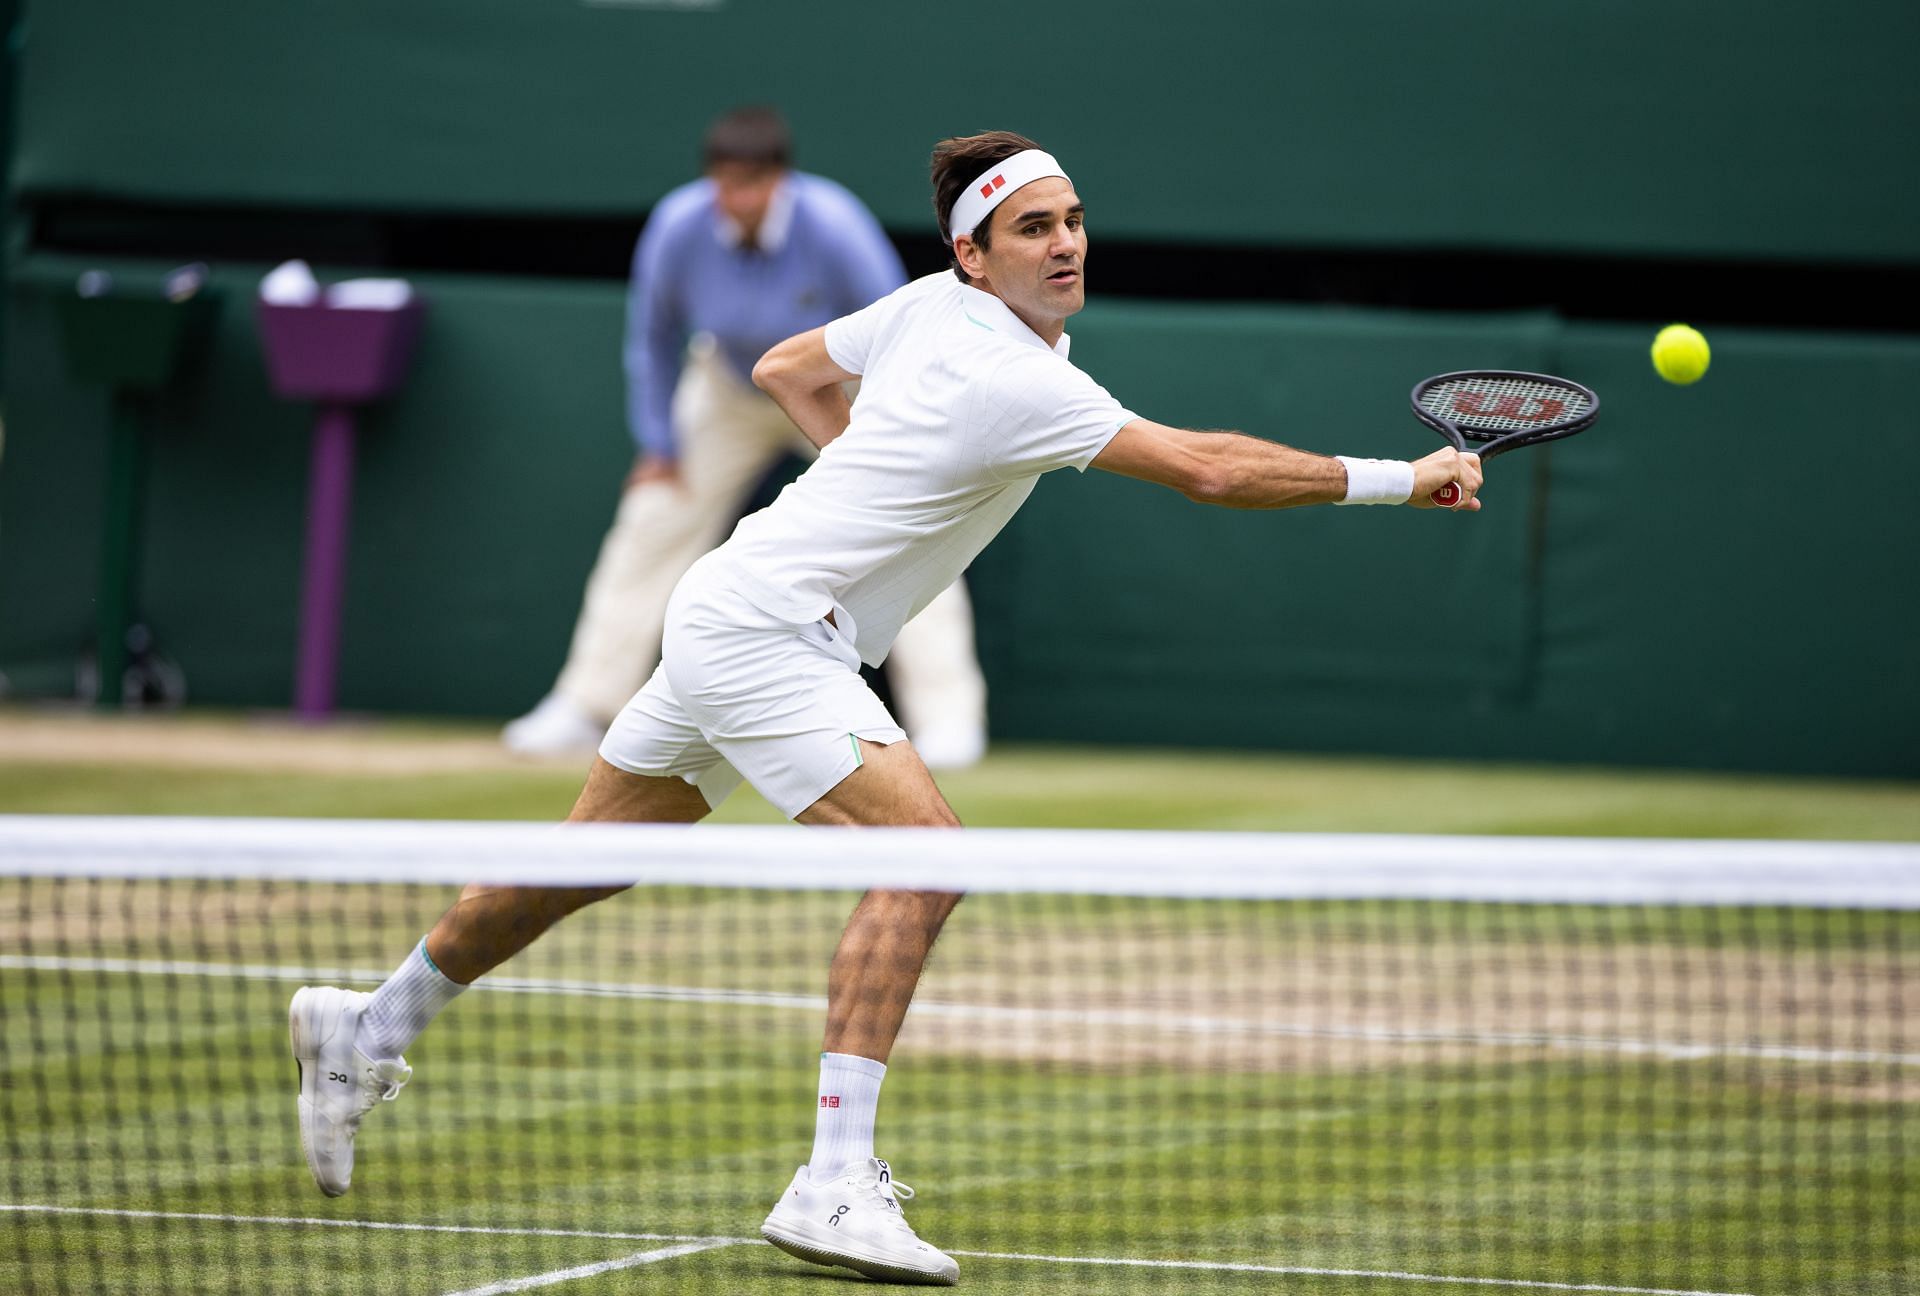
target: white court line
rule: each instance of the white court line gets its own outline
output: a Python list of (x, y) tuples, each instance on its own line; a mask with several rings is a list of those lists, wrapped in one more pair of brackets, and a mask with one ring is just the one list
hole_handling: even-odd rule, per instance
[(451, 1293), (447, 1296), (494, 1296), (558, 1284), (576, 1279), (639, 1266), (734, 1244), (732, 1239), (711, 1239), (699, 1242), (690, 1242), (643, 1252), (621, 1258), (593, 1263), (521, 1278), (504, 1280), (483, 1286)]
[(623, 1240), (710, 1243), (720, 1246), (760, 1241), (756, 1238), (652, 1233), (451, 1225), (309, 1217), (288, 1217), (59, 1206), (55, 1205), (0, 1203), (0, 1213), (67, 1215), (327, 1227), (391, 1231)]
[(1333, 1276), (1566, 1291), (1630, 1294), (1634, 1296), (1742, 1296), (1746, 1294), (1537, 1280), (1437, 1275), (1402, 1271), (1376, 1271), (1356, 1269), (1266, 1265), (1247, 1263), (1155, 1260), (1123, 1258), (1075, 1257), (960, 1251), (949, 1251), (952, 1256), (1064, 1264), (1263, 1273), (1312, 1276)]
[[(948, 1254), (966, 1258), (1054, 1264), (1345, 1277), (1562, 1291), (1617, 1293), (1627, 1296), (1748, 1296), (1740, 1293), (1519, 1279), (1437, 1275), (1418, 1272), (1264, 1265), (1248, 1263), (1066, 1256), (955, 1250)], [(0, 1203), (0, 1211), (119, 1217), (324, 1226), (415, 1231), (684, 1241), (698, 1251), (739, 1244), (765, 1245), (757, 1238), (453, 1226), (310, 1218), (187, 1213)], [(671, 1247), (603, 1264), (619, 1267), (692, 1252)], [(454, 1295), (471, 1296), (524, 1289), (511, 1286), (496, 1285)], [(583, 1271), (561, 1271), (573, 1276), (585, 1276)], [(551, 1274), (537, 1277), (562, 1282)]]
[[(1191, 1034), (1236, 1034), (1348, 1040), (1384, 1044), (1551, 1048), (1577, 1052), (1644, 1055), (1683, 1061), (1717, 1058), (1744, 1058), (1816, 1063), (1880, 1063), (1907, 1066), (1920, 1065), (1920, 1053), (1788, 1045), (1756, 1041), (1684, 1041), (1526, 1032), (1407, 1030), (1222, 1018), (1141, 1010), (1029, 1008), (916, 1000), (912, 1016), (1175, 1031)], [(387, 970), (57, 956), (0, 955), (0, 969), (180, 976), (211, 976), (280, 982), (355, 982), (377, 984), (387, 979)], [(538, 978), (489, 977), (474, 987), (485, 991), (788, 1008), (824, 1013), (828, 1004), (824, 996), (762, 991)]]

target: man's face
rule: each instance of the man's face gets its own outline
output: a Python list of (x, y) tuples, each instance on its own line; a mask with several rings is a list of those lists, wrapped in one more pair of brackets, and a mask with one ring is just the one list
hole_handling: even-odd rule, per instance
[(751, 237), (757, 233), (784, 172), (782, 168), (738, 161), (718, 161), (709, 165), (705, 174), (715, 183), (717, 204), (721, 212)]
[(1060, 323), (1084, 307), (1084, 263), (1088, 242), (1083, 226), (1084, 208), (1068, 179), (1050, 176), (1027, 184), (1003, 201), (990, 215), (990, 247), (982, 251), (974, 245), (988, 285), (1034, 330), (1052, 342)]

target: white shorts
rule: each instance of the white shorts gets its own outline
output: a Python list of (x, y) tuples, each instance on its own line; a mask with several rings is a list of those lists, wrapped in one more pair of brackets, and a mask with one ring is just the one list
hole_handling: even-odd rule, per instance
[(860, 663), (845, 612), (835, 612), (839, 627), (824, 621), (795, 625), (762, 611), (728, 585), (705, 558), (682, 578), (669, 602), (659, 668), (614, 720), (598, 752), (608, 763), (633, 774), (681, 778), (699, 789), (710, 806), (718, 806), (745, 778), (789, 819), (812, 805), (862, 764), (857, 738), (891, 745), (907, 736), (859, 673)]

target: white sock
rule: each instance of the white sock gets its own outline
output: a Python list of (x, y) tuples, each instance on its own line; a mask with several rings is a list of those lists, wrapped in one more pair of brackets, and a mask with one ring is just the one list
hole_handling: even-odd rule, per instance
[(443, 975), (427, 954), (423, 938), (390, 978), (374, 992), (359, 1025), (356, 1046), (372, 1060), (398, 1059), (445, 1005), (467, 988)]
[(808, 1168), (810, 1179), (821, 1184), (852, 1164), (874, 1156), (874, 1126), (880, 1087), (887, 1070), (885, 1064), (859, 1056), (827, 1052), (822, 1054), (816, 1118), (816, 1136)]

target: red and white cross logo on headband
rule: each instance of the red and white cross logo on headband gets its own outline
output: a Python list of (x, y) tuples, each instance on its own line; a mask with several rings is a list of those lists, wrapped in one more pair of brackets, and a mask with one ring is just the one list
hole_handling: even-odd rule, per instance
[(999, 202), (1031, 182), (1049, 176), (1066, 177), (1052, 156), (1031, 148), (1002, 160), (991, 169), (976, 175), (957, 196), (948, 219), (947, 232), (950, 240), (969, 236)]

